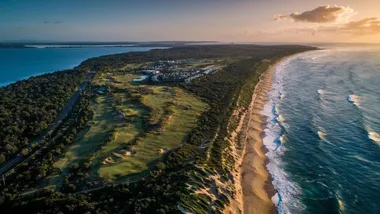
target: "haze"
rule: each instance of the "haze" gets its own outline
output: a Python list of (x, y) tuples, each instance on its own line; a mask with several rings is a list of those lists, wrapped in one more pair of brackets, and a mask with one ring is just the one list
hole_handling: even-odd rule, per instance
[(0, 5), (0, 41), (31, 40), (68, 41), (147, 41), (170, 40), (192, 40), (234, 42), (345, 42), (380, 43), (380, 1), (374, 0), (338, 0), (334, 1), (274, 0), (200, 0), (185, 1), (165, 0), (134, 0), (130, 1), (116, 0), (51, 1), (47, 0), (34, 1), (20, 0), (1, 0)]

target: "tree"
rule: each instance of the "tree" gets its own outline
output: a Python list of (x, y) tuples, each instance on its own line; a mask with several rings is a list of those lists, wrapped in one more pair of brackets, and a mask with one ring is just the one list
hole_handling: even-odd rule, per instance
[(4, 163), (6, 160), (6, 158), (4, 154), (0, 154), (0, 164)]
[(27, 148), (23, 148), (21, 152), (23, 155), (26, 155), (31, 151)]

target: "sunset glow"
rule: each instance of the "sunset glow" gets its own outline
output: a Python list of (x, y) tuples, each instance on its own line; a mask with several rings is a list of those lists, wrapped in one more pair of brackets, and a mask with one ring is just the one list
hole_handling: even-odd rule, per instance
[(333, 1), (273, 0), (269, 1), (259, 0), (241, 0), (237, 1), (227, 0), (218, 1), (214, 0), (176, 1), (172, 0), (154, 1), (150, 0), (134, 1), (123, 1), (119, 0), (103, 1), (98, 0), (92, 1), (87, 0), (81, 1), (52, 1), (42, 0), (37, 2), (5, 0), (0, 2), (0, 41), (17, 40), (89, 41), (141, 41), (164, 40), (200, 40), (234, 42), (374, 42), (380, 42), (380, 1), (370, 0), (337, 0)]

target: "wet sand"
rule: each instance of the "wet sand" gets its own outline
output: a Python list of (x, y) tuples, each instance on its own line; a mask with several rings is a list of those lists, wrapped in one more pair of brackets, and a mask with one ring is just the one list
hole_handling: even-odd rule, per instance
[(266, 168), (268, 160), (265, 154), (267, 151), (263, 144), (262, 133), (263, 135), (263, 128), (266, 122), (264, 117), (260, 112), (263, 110), (267, 95), (271, 87), (272, 82), (273, 72), (277, 65), (282, 62), (282, 60), (268, 68), (268, 69), (261, 77), (259, 82), (256, 86), (251, 105), (248, 113), (250, 118), (246, 122), (246, 129), (245, 136), (242, 143), (244, 146), (240, 172), (241, 176), (242, 200), (242, 212), (248, 214), (256, 214), (276, 213), (276, 208), (271, 199), (275, 194), (276, 192), (272, 184), (272, 179)]

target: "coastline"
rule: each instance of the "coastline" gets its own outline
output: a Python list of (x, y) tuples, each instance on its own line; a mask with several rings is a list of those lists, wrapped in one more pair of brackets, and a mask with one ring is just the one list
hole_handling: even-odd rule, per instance
[[(329, 68), (333, 68), (340, 63), (329, 59), (335, 54), (341, 60), (348, 63), (333, 76), (336, 80), (346, 81), (350, 78), (342, 75), (365, 58), (354, 61), (358, 56), (358, 52), (353, 52), (348, 55), (334, 52), (320, 52), (312, 50), (303, 52), (285, 57), (272, 65), (269, 71), (265, 72), (256, 86), (250, 108), (243, 112), (250, 116), (243, 129), (237, 130), (240, 135), (244, 135), (244, 141), (235, 142), (233, 151), (240, 149), (238, 154), (243, 154), (243, 158), (236, 156), (235, 161), (242, 160), (236, 165), (234, 176), (235, 183), (239, 183), (239, 188), (235, 188), (234, 203), (241, 206), (234, 213), (272, 213), (276, 212), (281, 213), (296, 213), (315, 210), (322, 212), (328, 210), (336, 212), (343, 212), (349, 208), (357, 210), (371, 208), (365, 207), (358, 208), (352, 205), (348, 199), (349, 193), (341, 190), (350, 188), (349, 183), (343, 182), (335, 191), (331, 191), (329, 198), (325, 200), (319, 193), (309, 193), (321, 201), (317, 204), (312, 201), (306, 201), (301, 197), (303, 188), (316, 180), (304, 180), (292, 177), (297, 171), (309, 168), (317, 170), (312, 175), (317, 175), (322, 172), (317, 166), (322, 166), (328, 155), (309, 166), (283, 169), (284, 164), (299, 164), (298, 159), (283, 159), (283, 152), (287, 151), (292, 157), (301, 155), (299, 160), (307, 160), (308, 156), (322, 147), (328, 151), (338, 152), (329, 141), (320, 136), (316, 135), (320, 130), (330, 132), (342, 140), (341, 148), (347, 148), (345, 142), (357, 137), (358, 130), (346, 128), (354, 132), (343, 136), (337, 132), (331, 131), (331, 125), (327, 130), (323, 122), (332, 115), (331, 112), (341, 112), (341, 108), (355, 113), (358, 107), (346, 101), (347, 90), (338, 87), (329, 82), (328, 86), (321, 86), (325, 78), (330, 76)], [(340, 94), (329, 102), (329, 112), (318, 118), (318, 125), (311, 124), (311, 127), (318, 127), (314, 132), (313, 142), (320, 142), (304, 154), (303, 139), (292, 138), (292, 147), (282, 147), (286, 138), (291, 136), (289, 127), (297, 127), (296, 122), (303, 119), (303, 112), (289, 111), (289, 106), (303, 105), (306, 97), (311, 99), (304, 105), (309, 107), (310, 100), (320, 104), (333, 89)], [(353, 166), (359, 166), (372, 162), (360, 155), (346, 154), (351, 160), (340, 159), (341, 163)], [(342, 166), (338, 165), (331, 165), (331, 174), (323, 182), (340, 182), (341, 174), (336, 174), (335, 170)], [(375, 146), (366, 129), (359, 141), (368, 146)], [(305, 87), (315, 87), (311, 90), (303, 92), (290, 90), (298, 85), (302, 79)], [(373, 197), (366, 197), (365, 184), (363, 186), (358, 194), (362, 194), (363, 201), (373, 202)], [(345, 120), (349, 121), (354, 120), (350, 117), (337, 117), (330, 121)], [(368, 99), (368, 109), (373, 108), (374, 104), (373, 99)], [(367, 175), (362, 176), (371, 181), (373, 175), (369, 170)], [(320, 191), (325, 191), (328, 185), (315, 187)], [(307, 70), (309, 63), (315, 63), (313, 69)], [(372, 60), (367, 62), (369, 66), (377, 67)], [(311, 114), (319, 112), (320, 108), (314, 108)], [(359, 176), (362, 170), (358, 167), (355, 171)], [(298, 69), (307, 74), (298, 76)], [(267, 84), (269, 77), (273, 77), (271, 84)], [(374, 76), (374, 70), (367, 75)], [(316, 93), (316, 95), (310, 95), (310, 91)], [(322, 72), (313, 76), (316, 71)], [(298, 96), (304, 98), (297, 101)], [(368, 85), (372, 87), (371, 82), (367, 82)], [(283, 116), (289, 121), (283, 121)], [(326, 92), (323, 97), (322, 89)], [(265, 103), (265, 110), (261, 109)], [(308, 134), (307, 130), (302, 132)], [(358, 68), (355, 72), (360, 72)], [(323, 59), (316, 60), (319, 57)], [(376, 207), (375, 203), (372, 209)]]
[[(234, 143), (233, 153), (236, 159), (234, 178), (235, 196), (230, 208), (227, 210), (231, 213), (256, 213), (260, 214), (267, 213), (278, 213), (272, 198), (277, 192), (272, 183), (272, 178), (267, 168), (269, 160), (265, 154), (269, 150), (264, 146), (263, 137), (263, 132), (266, 122), (265, 117), (262, 113), (267, 97), (272, 85), (273, 74), (277, 66), (284, 61), (293, 55), (282, 58), (268, 68), (265, 72), (261, 74), (260, 79), (255, 87), (250, 106), (240, 119), (239, 125), (231, 139)], [(240, 134), (239, 138), (236, 134)]]
[[(13, 57), (18, 58), (23, 58), (28, 59), (32, 56), (30, 61), (26, 60), (21, 64), (16, 61), (4, 61), (4, 63), (0, 63), (0, 69), (7, 70), (13, 75), (9, 76), (4, 77), (0, 75), (0, 88), (6, 87), (19, 81), (25, 81), (32, 77), (37, 77), (42, 75), (54, 73), (54, 72), (74, 69), (79, 66), (88, 59), (115, 54), (119, 54), (133, 52), (147, 52), (153, 49), (168, 49), (165, 47), (150, 47), (128, 46), (121, 47), (102, 47), (80, 48), (14, 48), (4, 49), (0, 48), (0, 56), (7, 55), (8, 51), (15, 51)], [(56, 51), (58, 55), (51, 54), (51, 51)], [(59, 58), (58, 63), (55, 58)], [(14, 64), (18, 66), (9, 66)], [(63, 57), (67, 55), (71, 57)], [(50, 62), (54, 60), (54, 64)], [(26, 71), (22, 73), (19, 71)]]
[(279, 63), (280, 63), (286, 58), (282, 58), (279, 62), (271, 66), (261, 75), (260, 80), (256, 86), (252, 100), (250, 110), (248, 114), (250, 114), (245, 135), (246, 135), (243, 143), (245, 145), (240, 172), (243, 195), (243, 213), (276, 213), (276, 208), (271, 199), (275, 194), (277, 192), (272, 184), (270, 175), (266, 167), (268, 160), (265, 153), (262, 135), (263, 133), (263, 127), (266, 123), (261, 112), (264, 108), (265, 100), (272, 84), (273, 72)]

